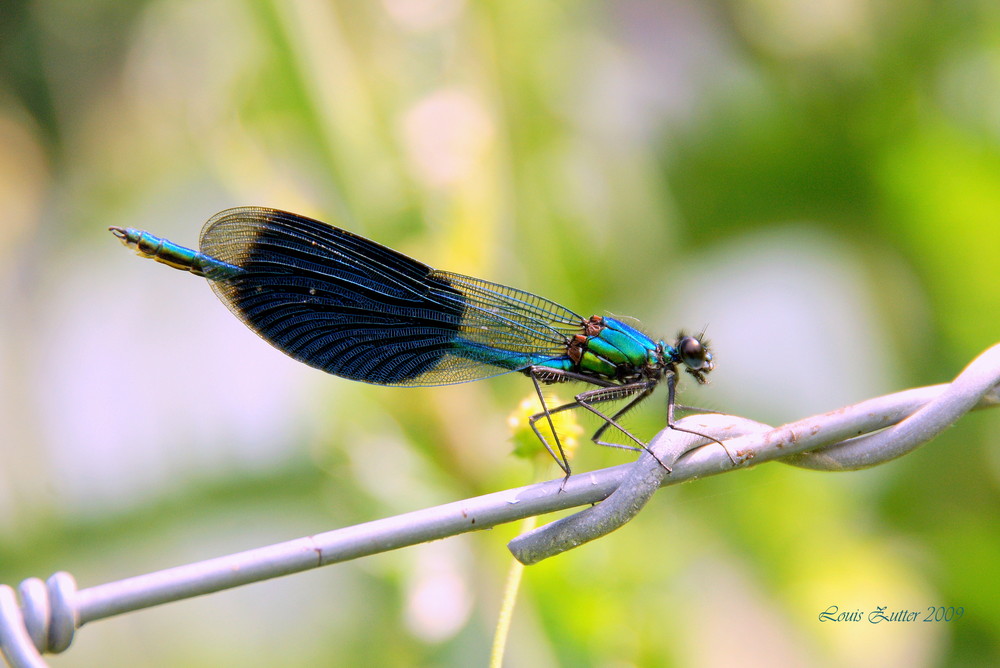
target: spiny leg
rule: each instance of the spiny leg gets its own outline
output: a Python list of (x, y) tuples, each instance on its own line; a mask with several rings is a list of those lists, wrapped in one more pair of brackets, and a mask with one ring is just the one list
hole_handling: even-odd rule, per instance
[[(677, 406), (675, 399), (676, 389), (676, 375), (672, 375), (667, 381), (668, 394), (667, 415), (667, 424), (668, 428), (706, 438), (720, 445), (724, 450), (734, 465), (739, 465), (724, 443), (712, 436), (699, 432), (675, 426), (674, 411)], [(680, 406), (681, 410), (689, 407)], [(716, 411), (706, 411), (714, 413)]]
[[(602, 446), (648, 452), (668, 473), (672, 470), (665, 464), (640, 440), (618, 422), (621, 417), (652, 394), (656, 387), (656, 383), (647, 381), (609, 388), (602, 388), (577, 395), (576, 403), (602, 418), (604, 422), (597, 430), (592, 437), (592, 441)], [(595, 408), (592, 404), (624, 398), (635, 393), (639, 394), (612, 415), (608, 416)], [(639, 448), (600, 440), (603, 433), (612, 425), (639, 445)]]
[[(595, 443), (609, 447), (615, 447), (637, 451), (646, 449), (645, 444), (639, 439), (618, 423), (618, 419), (629, 410), (649, 396), (655, 388), (654, 384), (643, 382), (613, 387), (600, 388), (578, 394), (575, 398), (575, 403), (600, 417), (604, 422), (597, 430), (591, 438)], [(638, 447), (627, 446), (599, 440), (602, 434), (612, 425), (638, 445)], [(639, 395), (633, 398), (621, 409), (610, 416), (606, 415), (595, 407), (595, 404), (627, 398), (635, 394)]]
[[(580, 405), (575, 402), (561, 405), (553, 409), (549, 409), (542, 392), (539, 380), (552, 383), (573, 380), (606, 387), (618, 387), (614, 383), (575, 372), (538, 366), (533, 366), (526, 369), (527, 373), (532, 379), (543, 410), (529, 417), (529, 424), (534, 432), (545, 448), (565, 473), (567, 480), (571, 473), (571, 469), (557, 432), (554, 427), (551, 415)], [(558, 454), (551, 446), (536, 424), (544, 415), (556, 442)]]
[[(592, 440), (597, 444), (608, 447), (617, 447), (637, 451), (642, 451), (644, 447), (635, 447), (612, 443), (599, 440), (604, 432), (610, 427), (614, 426), (641, 446), (643, 446), (642, 442), (617, 422), (626, 413), (647, 398), (655, 390), (655, 385), (639, 384), (632, 384), (638, 386), (640, 394), (634, 398), (610, 417), (605, 416), (601, 413), (596, 411), (591, 405), (582, 405), (601, 417), (605, 422), (593, 433)], [(602, 401), (608, 401), (618, 398), (624, 398), (629, 394), (619, 397), (598, 398), (596, 402), (590, 397), (586, 397), (587, 393), (583, 393), (585, 403), (598, 403)], [(632, 385), (627, 385), (623, 387), (632, 387)]]
[[(601, 418), (604, 422), (592, 437), (593, 441), (600, 445), (635, 451), (645, 451), (650, 453), (666, 470), (670, 470), (648, 449), (647, 445), (622, 426), (618, 421), (620, 417), (651, 394), (656, 387), (656, 383), (645, 381), (623, 385), (617, 385), (609, 382), (601, 383), (602, 387), (576, 395), (575, 400), (531, 417), (529, 422), (548, 450), (552, 452), (546, 441), (534, 426), (536, 421), (545, 415), (551, 420), (551, 414), (580, 407), (584, 408)], [(609, 426), (613, 426), (637, 444), (635, 447), (626, 445), (602, 441), (600, 437)], [(634, 394), (640, 394), (610, 417), (598, 409), (593, 404), (627, 398)], [(549, 374), (562, 379), (582, 380), (596, 384), (591, 378), (568, 372), (559, 372), (555, 374)], [(538, 375), (548, 374), (550, 370), (542, 368)]]
[[(529, 375), (532, 380), (542, 408), (542, 412), (531, 416), (528, 423), (545, 448), (564, 472), (567, 480), (571, 473), (571, 468), (552, 420), (551, 413), (559, 411), (558, 407), (554, 412), (548, 409), (538, 378), (536, 367), (531, 367)], [(558, 456), (536, 425), (537, 420), (543, 415), (545, 416), (552, 434), (555, 440), (558, 451)]]

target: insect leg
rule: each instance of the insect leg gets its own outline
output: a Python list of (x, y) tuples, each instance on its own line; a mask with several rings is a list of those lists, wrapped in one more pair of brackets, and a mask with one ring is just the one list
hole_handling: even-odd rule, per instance
[[(527, 368), (527, 374), (531, 377), (542, 408), (542, 412), (532, 415), (529, 419), (529, 424), (534, 432), (545, 448), (565, 473), (568, 479), (571, 469), (552, 419), (551, 414), (578, 407), (578, 403), (574, 401), (551, 409), (547, 405), (541, 389), (540, 381), (552, 383), (572, 380), (585, 382), (606, 387), (617, 387), (613, 383), (597, 379), (570, 371), (561, 370), (537, 366)], [(546, 418), (556, 443), (555, 450), (538, 428), (536, 424), (542, 417)]]
[[(645, 381), (623, 385), (608, 382), (600, 383), (601, 387), (578, 394), (573, 401), (533, 416), (529, 421), (532, 425), (544, 415), (581, 407), (586, 409), (601, 418), (604, 422), (592, 436), (592, 440), (599, 445), (629, 450), (650, 452), (646, 444), (631, 433), (618, 422), (620, 417), (651, 394), (656, 388), (656, 382)], [(632, 446), (604, 441), (599, 438), (609, 426), (613, 426), (637, 444)], [(623, 399), (639, 394), (630, 400), (628, 404), (610, 416), (599, 410), (594, 404)], [(560, 372), (555, 375), (561, 379), (583, 380), (597, 385), (591, 378), (584, 376), (580, 377), (572, 372)], [(542, 369), (546, 373), (550, 370)], [(541, 437), (536, 428), (536, 433)]]
[[(571, 468), (552, 420), (551, 413), (547, 405), (538, 379), (538, 375), (535, 371), (536, 367), (532, 367), (529, 374), (532, 380), (542, 408), (542, 412), (531, 416), (529, 420), (529, 424), (534, 432), (548, 452), (564, 472), (568, 478), (571, 473)], [(558, 451), (558, 455), (553, 449), (536, 425), (537, 420), (544, 415), (554, 438)]]
[[(723, 448), (734, 465), (738, 465), (736, 460), (725, 445), (725, 444), (712, 436), (695, 431), (675, 426), (674, 411), (677, 405), (675, 401), (676, 387), (676, 375), (672, 375), (667, 381), (668, 391), (667, 418), (667, 426), (672, 429), (699, 436), (706, 438), (718, 444)], [(682, 409), (688, 408), (681, 405)]]
[[(622, 426), (618, 421), (623, 415), (647, 398), (656, 387), (656, 383), (640, 382), (625, 385), (596, 389), (579, 394), (575, 397), (576, 403), (601, 418), (605, 422), (597, 430), (591, 438), (595, 443), (609, 447), (615, 447), (632, 450), (645, 450), (646, 446), (643, 442)], [(638, 448), (599, 440), (603, 433), (612, 425), (637, 444)], [(606, 415), (597, 409), (593, 404), (627, 398), (635, 394), (639, 394), (611, 416)]]
[[(645, 381), (611, 388), (601, 388), (583, 393), (576, 397), (576, 403), (602, 418), (604, 422), (592, 436), (592, 440), (599, 445), (631, 450), (641, 450), (650, 454), (668, 473), (672, 470), (665, 464), (640, 440), (618, 422), (622, 416), (651, 395), (657, 386), (656, 382)], [(638, 447), (628, 446), (601, 440), (601, 435), (612, 425), (639, 445)], [(606, 415), (595, 408), (592, 404), (628, 397), (633, 394), (639, 395), (631, 399), (627, 404), (610, 416)]]

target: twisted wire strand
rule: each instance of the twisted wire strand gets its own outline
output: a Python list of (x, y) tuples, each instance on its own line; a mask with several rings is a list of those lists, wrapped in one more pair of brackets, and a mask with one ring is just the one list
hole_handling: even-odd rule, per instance
[(80, 590), (69, 573), (57, 572), (45, 582), (31, 577), (19, 586), (20, 601), (11, 586), (0, 584), (0, 649), (11, 668), (45, 668), (41, 654), (62, 652), (70, 646), (75, 629), (90, 621), (441, 538), (575, 506), (600, 503), (514, 539), (509, 548), (523, 563), (534, 563), (609, 533), (634, 517), (659, 487), (773, 460), (815, 470), (842, 471), (874, 466), (906, 454), (935, 436), (969, 410), (1000, 405), (1000, 343), (980, 355), (950, 384), (914, 389), (877, 398), (775, 428), (743, 418), (723, 415), (687, 416), (678, 425), (724, 442), (725, 450), (711, 440), (683, 431), (666, 428), (650, 443), (653, 454), (674, 469), (670, 475), (652, 455), (646, 453), (635, 462), (572, 476), (564, 485), (562, 479), (490, 494)]

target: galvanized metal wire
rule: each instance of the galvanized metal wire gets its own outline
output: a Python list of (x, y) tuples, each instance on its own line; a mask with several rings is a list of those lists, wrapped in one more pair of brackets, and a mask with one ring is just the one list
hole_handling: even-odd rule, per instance
[[(634, 463), (574, 475), (567, 481), (559, 480), (508, 490), (79, 590), (72, 575), (60, 571), (44, 581), (30, 577), (15, 589), (0, 584), (0, 650), (12, 668), (44, 668), (43, 653), (59, 653), (70, 647), (76, 628), (103, 618), (475, 530), (484, 529), (526, 517), (587, 504), (583, 510), (512, 540), (509, 547), (517, 559), (531, 564), (603, 536), (631, 520), (660, 487), (774, 460), (814, 470), (845, 471), (875, 466), (906, 454), (932, 439), (968, 411), (1000, 405), (1000, 343), (977, 357), (952, 383), (909, 390), (873, 399), (775, 428), (743, 418), (725, 415), (690, 415), (678, 425), (725, 443), (725, 450), (711, 439), (675, 429), (664, 429), (649, 445), (656, 457), (646, 453)], [(673, 468), (669, 475), (656, 458)]]

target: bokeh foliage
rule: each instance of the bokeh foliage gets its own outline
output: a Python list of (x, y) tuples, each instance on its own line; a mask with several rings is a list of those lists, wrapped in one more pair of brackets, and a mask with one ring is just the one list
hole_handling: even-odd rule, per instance
[[(67, 569), (85, 586), (532, 481), (533, 465), (513, 456), (506, 418), (531, 389), (520, 376), (457, 387), (405, 390), (360, 386), (299, 368), (244, 330), (197, 280), (129, 257), (104, 230), (109, 225), (139, 226), (193, 244), (202, 221), (227, 205), (268, 204), (338, 223), (438, 266), (529, 289), (584, 313), (635, 315), (662, 337), (708, 325), (720, 362), (710, 387), (686, 392), (684, 402), (778, 423), (907, 386), (943, 382), (1000, 336), (1000, 8), (995, 2), (750, 1), (474, 2), (470, 0), (58, 2), (14, 0), (0, 5), (0, 424), (0, 582)], [(772, 465), (664, 491), (630, 527), (528, 571), (512, 634), (508, 665), (1000, 665), (1000, 456), (1000, 416), (973, 414), (920, 452), (870, 471), (833, 476)], [(91, 625), (53, 666), (482, 665), (487, 655), (513, 529), (502, 528)], [(816, 616), (832, 604), (849, 611), (964, 606), (964, 618), (947, 624), (821, 624)], [(622, 461), (621, 454), (582, 445), (575, 466), (580, 471)], [(662, 403), (652, 400), (630, 423), (647, 435), (663, 425)]]

